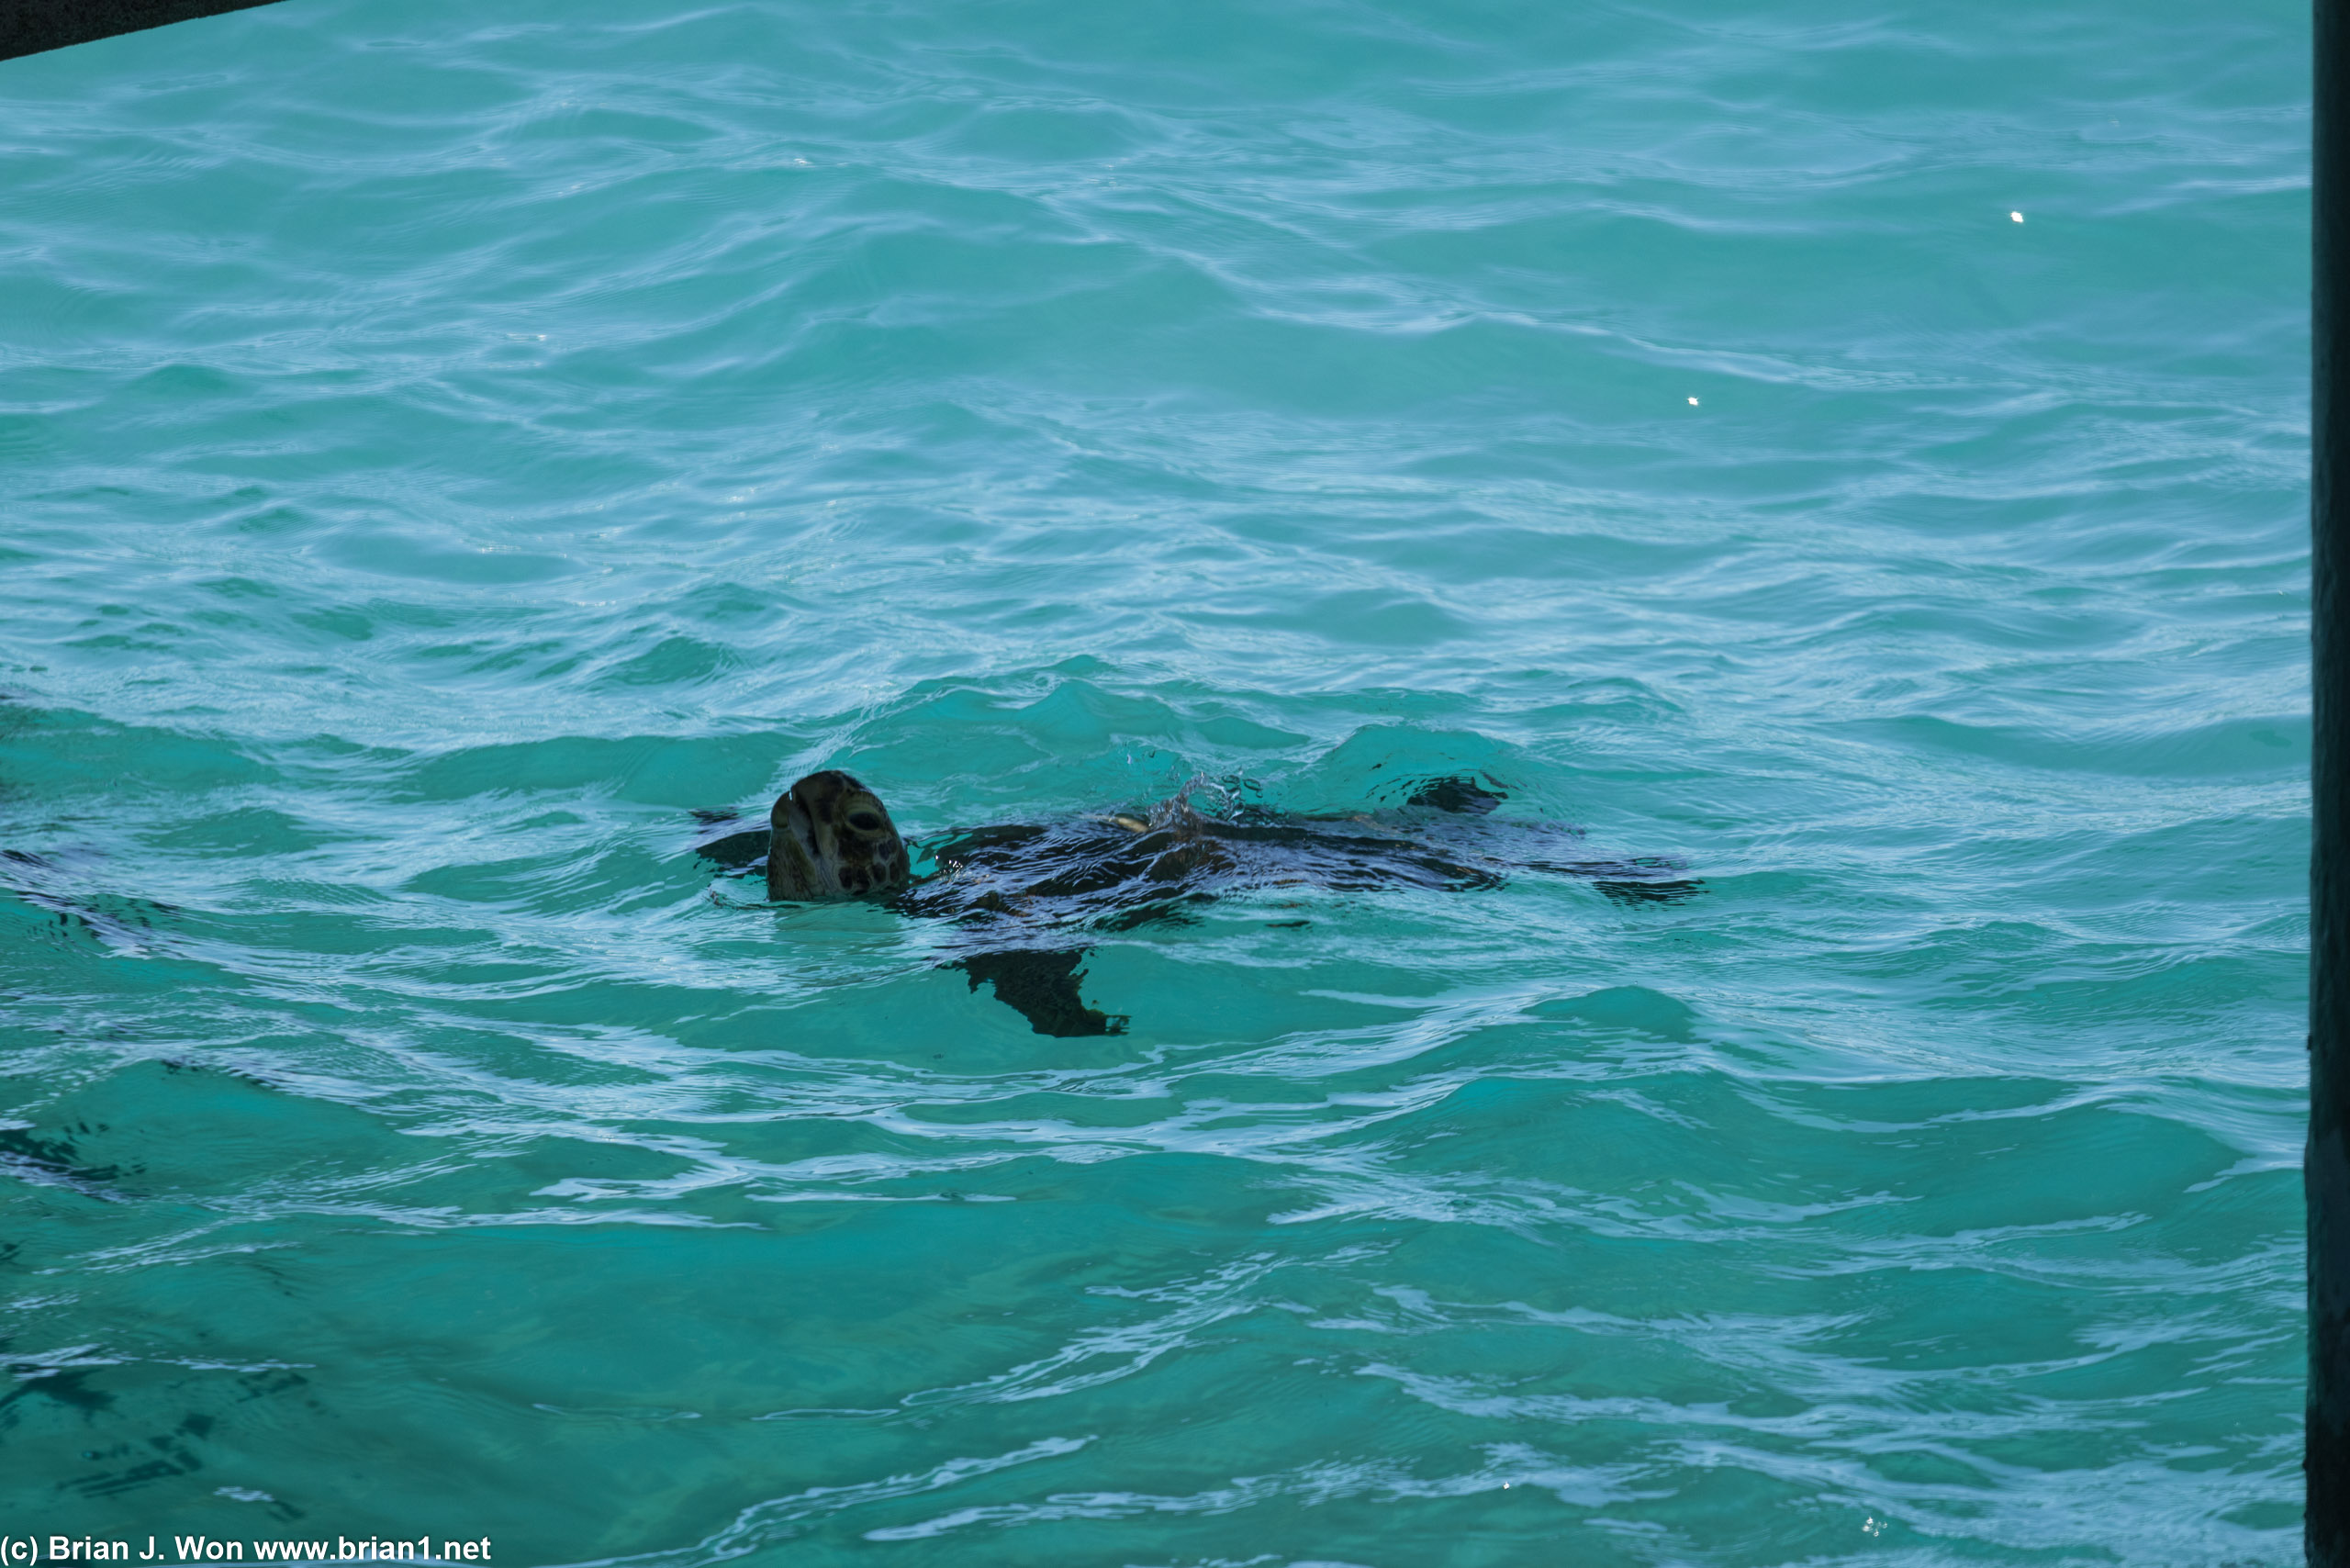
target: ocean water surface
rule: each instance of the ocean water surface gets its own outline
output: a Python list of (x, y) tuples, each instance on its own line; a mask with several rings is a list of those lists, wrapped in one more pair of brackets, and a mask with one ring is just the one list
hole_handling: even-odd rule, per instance
[[(497, 1564), (2281, 1564), (2299, 1561), (2306, 795), (2307, 17), (2298, 6), (1834, 0), (1550, 6), (1437, 0), (740, 2), (297, 0), (0, 65), (0, 1535), (228, 1542), (490, 1540)], [(1491, 888), (1243, 889), (1174, 921), (1089, 932), (1081, 991), (1126, 1033), (1047, 1036), (947, 960), (951, 928), (870, 905), (786, 906), (693, 853), (703, 812), (748, 812), (825, 766), (866, 778), (911, 833), (1194, 804), (1405, 820), (1427, 779), (1484, 779), (1495, 827), (1684, 868), (1696, 897), (1642, 902), (1523, 863)]]

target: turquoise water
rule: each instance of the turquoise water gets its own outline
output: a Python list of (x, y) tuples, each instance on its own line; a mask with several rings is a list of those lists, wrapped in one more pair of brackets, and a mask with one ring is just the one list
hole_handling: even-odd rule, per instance
[[(2301, 6), (1698, 2), (1674, 10), (1339, 0), (1285, 5), (291, 3), (0, 65), (0, 1534), (229, 1541), (489, 1537), (496, 1563), (2263, 1564), (2298, 1562), (2306, 813), (2306, 19)], [(855, 769), (913, 833), (1147, 805), (1178, 790), (1312, 812), (1393, 805), (1398, 780), (1483, 772), (1509, 824), (1686, 864), (1699, 897), (1639, 906), (1534, 869), (1490, 890), (1261, 889), (1095, 941), (1082, 988), (1127, 1034), (1054, 1038), (946, 968), (947, 932), (871, 906), (778, 908), (692, 855), (697, 810), (748, 810), (820, 766)]]

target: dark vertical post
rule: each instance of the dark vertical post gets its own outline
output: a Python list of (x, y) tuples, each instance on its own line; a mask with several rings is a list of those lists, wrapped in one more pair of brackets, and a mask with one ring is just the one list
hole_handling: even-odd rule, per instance
[(2310, 1127), (2304, 1166), (2308, 1250), (2309, 1377), (2307, 1398), (2305, 1551), (2311, 1568), (2350, 1568), (2350, 396), (2341, 380), (2350, 370), (2350, 293), (2344, 285), (2350, 252), (2350, 112), (2344, 84), (2350, 82), (2350, 0), (2314, 0), (2312, 389), (2312, 623), (2313, 706)]
[(0, 0), (0, 61), (124, 33), (253, 6), (270, 0)]

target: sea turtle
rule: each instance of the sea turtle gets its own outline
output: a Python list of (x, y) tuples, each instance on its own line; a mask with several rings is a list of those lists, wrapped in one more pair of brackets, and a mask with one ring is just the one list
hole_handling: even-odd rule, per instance
[(1401, 810), (1336, 816), (1292, 816), (1243, 804), (1204, 813), (1192, 803), (1192, 786), (1144, 814), (1123, 812), (952, 831), (920, 844), (935, 869), (916, 879), (911, 848), (877, 794), (848, 773), (833, 768), (803, 777), (774, 802), (768, 828), (744, 828), (733, 813), (710, 812), (696, 852), (712, 862), (747, 871), (764, 868), (771, 901), (878, 900), (904, 913), (956, 922), (955, 960), (975, 991), (983, 980), (1042, 1035), (1075, 1036), (1122, 1033), (1126, 1020), (1085, 1005), (1077, 990), (1090, 934), (1187, 918), (1182, 906), (1234, 891), (1293, 885), (1352, 891), (1400, 886), (1449, 890), (1498, 887), (1510, 870), (1529, 869), (1585, 878), (1617, 902), (1674, 902), (1694, 895), (1703, 884), (1678, 877), (1684, 867), (1654, 857), (1609, 860), (1559, 859), (1552, 854), (1578, 833), (1560, 824), (1487, 820), (1507, 795), (1494, 780), (1459, 775), (1418, 780)]

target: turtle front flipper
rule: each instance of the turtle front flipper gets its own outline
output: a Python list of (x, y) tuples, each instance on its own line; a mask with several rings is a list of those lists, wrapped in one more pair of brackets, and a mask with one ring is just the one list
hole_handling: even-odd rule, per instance
[(1124, 1034), (1128, 1019), (1123, 1015), (1111, 1015), (1085, 1005), (1078, 991), (1086, 948), (1053, 950), (1011, 950), (971, 955), (944, 967), (963, 969), (974, 992), (983, 980), (991, 983), (997, 998), (1027, 1018), (1035, 1033), (1060, 1037), (1081, 1037)]
[(696, 812), (704, 822), (704, 831), (694, 846), (694, 852), (703, 858), (732, 870), (762, 869), (770, 848), (771, 830), (765, 826), (745, 826), (742, 819), (731, 813)]

